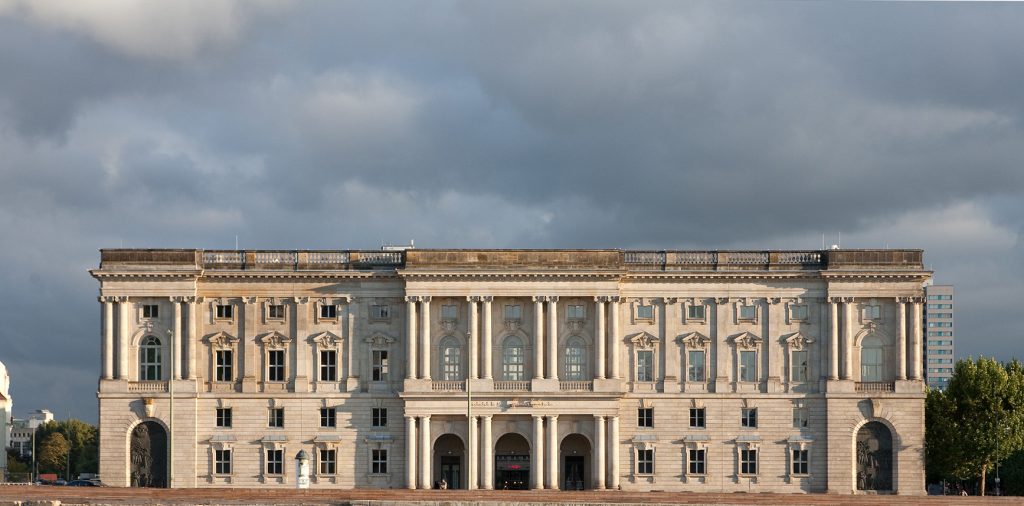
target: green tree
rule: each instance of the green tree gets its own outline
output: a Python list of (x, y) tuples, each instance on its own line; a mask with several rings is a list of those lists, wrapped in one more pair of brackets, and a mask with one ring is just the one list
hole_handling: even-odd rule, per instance
[(970, 359), (958, 361), (948, 387), (944, 394), (931, 394), (926, 403), (926, 449), (929, 461), (928, 468), (930, 476), (951, 476), (962, 479), (980, 477), (980, 490), (984, 495), (987, 476), (996, 464), (1024, 446), (1024, 370), (1019, 362), (1014, 361), (1004, 367), (992, 358), (980, 358), (976, 361)]
[(51, 434), (58, 433), (62, 434), (70, 446), (71, 476), (76, 476), (82, 473), (98, 473), (98, 432), (95, 426), (76, 419), (69, 419), (60, 421), (51, 421), (38, 427), (36, 433), (36, 440), (38, 444)]
[(41, 473), (55, 473), (62, 477), (67, 469), (68, 453), (71, 445), (61, 432), (51, 432), (38, 444), (37, 464)]

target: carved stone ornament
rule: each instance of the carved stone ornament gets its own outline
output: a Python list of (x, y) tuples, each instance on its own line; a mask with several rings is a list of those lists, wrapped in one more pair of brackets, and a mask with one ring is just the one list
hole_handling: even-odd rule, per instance
[(450, 332), (454, 331), (457, 325), (457, 320), (453, 319), (445, 319), (441, 321), (441, 326), (445, 331)]
[(710, 338), (698, 332), (692, 332), (678, 337), (678, 342), (682, 344), (687, 348), (695, 349), (699, 348), (702, 349), (707, 347), (711, 340)]
[(503, 321), (505, 327), (508, 332), (513, 332), (519, 329), (521, 323), (519, 319), (507, 319)]
[(654, 348), (660, 339), (646, 332), (641, 332), (630, 338), (630, 342), (637, 348)]
[(814, 339), (810, 338), (799, 332), (798, 331), (785, 339), (785, 341), (791, 350), (802, 350), (807, 348), (809, 344), (813, 343)]
[(322, 332), (311, 337), (310, 341), (315, 344), (321, 349), (326, 349), (335, 347), (342, 339), (338, 336), (330, 332)]
[(376, 334), (370, 337), (364, 338), (364, 342), (376, 347), (384, 347), (393, 344), (396, 340), (395, 338), (381, 334)]
[(743, 332), (733, 338), (734, 344), (738, 347), (745, 349), (752, 349), (760, 346), (763, 341), (763, 339), (749, 332)]
[(582, 320), (569, 320), (567, 323), (568, 328), (570, 329), (572, 333), (578, 333), (582, 331), (586, 323)]
[(260, 342), (263, 343), (266, 348), (271, 349), (276, 349), (285, 348), (293, 339), (276, 331), (273, 331), (260, 338)]
[(223, 331), (211, 335), (207, 339), (208, 344), (215, 349), (230, 349), (233, 345), (239, 341), (239, 338), (230, 335)]

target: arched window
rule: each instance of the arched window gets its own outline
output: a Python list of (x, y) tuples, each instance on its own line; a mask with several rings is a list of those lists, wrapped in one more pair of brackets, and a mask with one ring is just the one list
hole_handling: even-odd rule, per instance
[(521, 381), (525, 379), (524, 354), (524, 349), (522, 340), (515, 336), (510, 336), (504, 340), (502, 348), (502, 379), (509, 381)]
[(441, 344), (442, 366), (442, 380), (449, 381), (462, 380), (461, 367), (461, 345), (453, 338), (450, 337), (443, 340)]
[(880, 339), (873, 335), (869, 335), (862, 341), (861, 358), (861, 381), (867, 382), (876, 381), (882, 381), (884, 361), (884, 352)]
[(571, 381), (580, 381), (585, 379), (586, 371), (586, 355), (584, 342), (579, 337), (574, 337), (569, 340), (566, 348), (564, 357), (565, 379)]
[(161, 355), (161, 342), (156, 336), (148, 336), (143, 339), (140, 348), (140, 368), (139, 372), (140, 380), (147, 381), (162, 380), (162, 373), (161, 366), (162, 362)]

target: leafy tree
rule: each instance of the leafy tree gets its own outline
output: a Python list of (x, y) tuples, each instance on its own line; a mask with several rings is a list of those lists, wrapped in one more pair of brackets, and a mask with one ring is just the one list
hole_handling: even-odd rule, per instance
[(13, 482), (24, 482), (29, 481), (30, 475), (30, 469), (29, 465), (20, 459), (17, 451), (12, 449), (8, 449), (7, 454), (7, 467), (9, 480)]
[[(51, 421), (38, 427), (36, 433), (36, 440), (39, 445), (49, 436), (56, 433), (61, 434), (70, 447), (71, 475), (76, 476), (82, 473), (96, 473), (98, 469), (98, 432), (96, 427), (77, 419), (70, 419), (58, 421)], [(67, 460), (67, 454), (63, 457)]]
[(68, 453), (70, 449), (70, 444), (61, 432), (52, 432), (43, 439), (38, 446), (37, 464), (41, 473), (55, 473), (59, 476), (63, 475), (66, 470)]

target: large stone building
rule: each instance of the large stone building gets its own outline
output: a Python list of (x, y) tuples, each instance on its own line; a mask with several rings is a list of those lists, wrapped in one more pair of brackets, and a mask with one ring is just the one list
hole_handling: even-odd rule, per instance
[(298, 251), (115, 250), (102, 250), (100, 268), (90, 272), (100, 282), (102, 374), (99, 384), (101, 475), (106, 484), (188, 487), (295, 486), (294, 457), (301, 449), (311, 456), (312, 487), (430, 488), (443, 479), (450, 488), (517, 488), (733, 491), (923, 494), (922, 284), (929, 279), (920, 250), (724, 251), (516, 250)]

